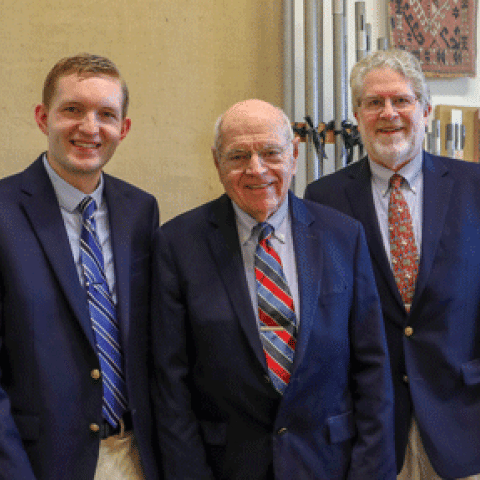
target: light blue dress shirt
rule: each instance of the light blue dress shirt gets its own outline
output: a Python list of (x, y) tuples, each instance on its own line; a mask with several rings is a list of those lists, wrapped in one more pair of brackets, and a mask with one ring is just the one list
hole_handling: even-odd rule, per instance
[[(291, 225), (291, 221), (288, 209), (288, 196), (275, 213), (266, 220), (274, 229), (271, 239), (272, 245), (280, 257), (287, 282), (291, 292), (295, 308), (298, 329), (300, 322), (300, 307), (297, 272)], [(249, 215), (232, 202), (235, 213), (237, 229), (240, 243), (246, 277), (250, 295), (257, 321), (257, 326), (259, 323), (257, 293), (254, 265), (255, 252), (258, 242), (259, 231), (253, 229), (259, 222)]]
[[(80, 282), (83, 286), (84, 281), (80, 256), (80, 239), (82, 227), (82, 216), (78, 208), (79, 204), (87, 195), (74, 187), (64, 180), (51, 168), (45, 154), (43, 162), (48, 175), (51, 181), (59, 204)], [(103, 196), (104, 183), (102, 174), (98, 188), (90, 195), (96, 201), (97, 209), (94, 214), (94, 218), (96, 223), (96, 230), (101, 246), (104, 259), (104, 265), (107, 282), (109, 288), (114, 302), (117, 302), (115, 278), (113, 257), (107, 207), (106, 202)]]

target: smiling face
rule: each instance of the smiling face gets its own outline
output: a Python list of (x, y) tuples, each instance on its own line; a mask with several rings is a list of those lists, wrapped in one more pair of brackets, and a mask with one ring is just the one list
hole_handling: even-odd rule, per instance
[(292, 178), (296, 171), (298, 151), (298, 139), (291, 140), (283, 118), (278, 109), (267, 103), (259, 100), (250, 100), (235, 105), (224, 114), (221, 127), (221, 146), (219, 150), (212, 149), (215, 163), (219, 176), (227, 194), (240, 208), (259, 222), (263, 222), (276, 211), (286, 197)]
[[(392, 170), (396, 171), (409, 162), (421, 151), (429, 114), (432, 106), (423, 107), (415, 98), (415, 94), (410, 83), (399, 73), (389, 68), (381, 68), (369, 72), (364, 79), (360, 105), (355, 115), (363, 143), (371, 160)], [(404, 109), (395, 110), (394, 105), (399, 97), (414, 98), (412, 105)], [(379, 111), (370, 111), (367, 106), (368, 99), (377, 99), (385, 106)]]
[(109, 161), (118, 145), (128, 133), (131, 123), (129, 118), (122, 118), (122, 108), (123, 96), (121, 84), (118, 79), (104, 75), (95, 76), (91, 75), (85, 76), (71, 74), (59, 78), (55, 93), (48, 109), (43, 103), (35, 108), (35, 119), (40, 128), (48, 137), (48, 147), (47, 158), (51, 166), (64, 180), (85, 193), (91, 193), (98, 184), (103, 166)]

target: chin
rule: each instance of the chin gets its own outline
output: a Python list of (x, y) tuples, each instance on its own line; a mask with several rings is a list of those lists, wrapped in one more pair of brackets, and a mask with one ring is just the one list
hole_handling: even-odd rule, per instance
[(387, 145), (381, 144), (377, 144), (373, 145), (373, 150), (376, 157), (380, 159), (382, 163), (391, 164), (393, 165), (403, 161), (407, 158), (410, 152), (410, 147), (406, 142), (402, 142), (399, 144), (391, 144)]

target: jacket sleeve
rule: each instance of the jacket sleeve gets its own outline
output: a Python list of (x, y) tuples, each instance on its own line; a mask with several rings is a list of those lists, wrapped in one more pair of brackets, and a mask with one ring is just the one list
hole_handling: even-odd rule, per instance
[(7, 394), (4, 389), (2, 381), (2, 374), (6, 364), (6, 357), (3, 346), (5, 327), (3, 323), (3, 305), (2, 301), (4, 289), (0, 279), (0, 480), (36, 480), (27, 454), (24, 449), (22, 440), (11, 411), (10, 401)]
[(157, 231), (154, 243), (153, 267), (152, 348), (154, 367), (152, 382), (152, 396), (155, 419), (159, 441), (165, 480), (205, 480), (214, 478), (207, 463), (205, 449), (200, 432), (200, 426), (193, 410), (190, 384), (191, 370), (188, 347), (188, 310), (182, 299), (181, 280), (167, 241), (161, 229)]
[(376, 288), (369, 254), (364, 235), (363, 228), (359, 226), (360, 230), (356, 248), (354, 301), (350, 327), (351, 347), (352, 388), (357, 436), (354, 444), (348, 480), (362, 480), (366, 478), (381, 480), (395, 480), (396, 474), (394, 436), (393, 390), (383, 321), (379, 297)]

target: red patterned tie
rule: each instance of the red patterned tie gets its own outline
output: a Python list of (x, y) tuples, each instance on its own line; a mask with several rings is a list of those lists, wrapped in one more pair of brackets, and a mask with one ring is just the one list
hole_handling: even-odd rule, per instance
[(407, 203), (401, 191), (400, 186), (403, 180), (402, 176), (395, 174), (390, 179), (391, 190), (390, 195), (388, 214), (391, 258), (393, 271), (397, 286), (405, 305), (405, 308), (409, 313), (414, 294), (419, 262), (418, 253), (416, 246), (411, 217)]
[(296, 316), (292, 296), (283, 271), (281, 260), (277, 253), (273, 248), (270, 242), (270, 238), (273, 232), (273, 227), (266, 223), (259, 224), (261, 230), (255, 256), (255, 271), (257, 287), (258, 310), (260, 322), (260, 332), (271, 380), (278, 392), (283, 393), (290, 379), (296, 342)]

